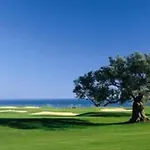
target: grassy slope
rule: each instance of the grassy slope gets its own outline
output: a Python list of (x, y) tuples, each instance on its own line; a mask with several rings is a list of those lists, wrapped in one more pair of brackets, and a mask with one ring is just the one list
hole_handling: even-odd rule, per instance
[[(1, 137), (0, 144), (0, 149), (3, 150), (58, 150), (62, 149), (67, 150), (74, 150), (78, 149), (85, 150), (128, 150), (128, 149), (133, 150), (149, 150), (150, 145), (149, 141), (150, 137), (150, 123), (132, 124), (117, 124), (115, 123), (123, 122), (128, 120), (130, 115), (129, 113), (98, 113), (97, 114), (98, 110), (93, 108), (89, 110), (85, 109), (70, 109), (65, 111), (72, 111), (80, 113), (91, 112), (87, 114), (76, 117), (69, 117), (61, 118), (57, 117), (52, 117), (44, 119), (39, 117), (38, 118), (22, 119), (16, 119), (19, 118), (29, 118), (27, 114), (3, 113), (0, 114), (0, 133)], [(150, 108), (147, 108), (146, 112), (150, 115)], [(58, 111), (62, 111), (64, 110), (56, 110)], [(54, 110), (51, 108), (52, 112)], [(34, 111), (33, 109), (29, 111)]]

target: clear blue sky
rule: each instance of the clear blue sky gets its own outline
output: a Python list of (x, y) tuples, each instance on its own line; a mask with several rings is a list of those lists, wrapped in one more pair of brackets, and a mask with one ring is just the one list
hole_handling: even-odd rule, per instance
[(0, 0), (0, 98), (65, 98), (74, 97), (72, 92), (73, 86), (73, 80), (79, 76), (93, 69), (98, 69), (100, 66), (108, 63), (108, 56), (114, 56), (118, 54), (122, 55), (127, 55), (135, 51), (150, 52), (150, 0)]

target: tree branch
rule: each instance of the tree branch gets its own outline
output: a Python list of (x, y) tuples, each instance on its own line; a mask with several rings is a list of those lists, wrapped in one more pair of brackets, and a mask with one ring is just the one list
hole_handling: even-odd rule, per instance
[(108, 86), (117, 86), (115, 87), (120, 88), (120, 85), (119, 84), (115, 82), (110, 82), (112, 83)]
[(115, 100), (112, 101), (108, 99), (105, 100), (108, 101), (108, 102), (103, 105), (104, 107), (108, 105), (109, 104), (114, 104), (119, 102), (120, 100), (120, 99), (113, 101)]
[(132, 93), (131, 96), (134, 100), (135, 98), (135, 97)]
[(100, 107), (100, 104), (97, 103), (92, 99), (88, 97), (87, 97), (86, 101), (87, 100), (93, 101), (92, 102), (96, 107)]

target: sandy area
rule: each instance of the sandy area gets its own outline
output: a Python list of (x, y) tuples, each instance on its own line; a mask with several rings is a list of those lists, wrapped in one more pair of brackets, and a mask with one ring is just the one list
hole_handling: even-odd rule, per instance
[(39, 107), (29, 106), (27, 106), (23, 108), (30, 109), (41, 108)]
[(0, 110), (0, 113), (7, 112), (13, 112), (22, 113), (26, 113), (28, 111), (20, 110), (14, 110), (8, 109), (10, 110)]
[(1, 106), (0, 109), (16, 109), (18, 107), (12, 106)]
[(104, 108), (100, 110), (103, 112), (131, 112), (133, 110), (127, 110), (123, 108)]
[(30, 115), (52, 115), (65, 116), (74, 116), (79, 115), (71, 112), (53, 112), (45, 111), (41, 111), (43, 112), (33, 113)]
[(9, 106), (1, 106), (0, 109), (12, 109), (21, 108), (30, 109), (39, 108), (41, 107), (33, 106), (29, 106), (21, 107)]

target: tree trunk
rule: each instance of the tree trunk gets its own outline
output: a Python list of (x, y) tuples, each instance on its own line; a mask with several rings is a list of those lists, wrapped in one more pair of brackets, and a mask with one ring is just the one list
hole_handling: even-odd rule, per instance
[(128, 121), (131, 123), (141, 122), (145, 122), (149, 120), (149, 119), (145, 114), (144, 109), (144, 105), (142, 101), (142, 97), (140, 96), (139, 96), (135, 98), (133, 103), (132, 110), (132, 116), (130, 120)]

